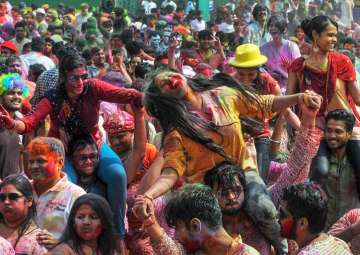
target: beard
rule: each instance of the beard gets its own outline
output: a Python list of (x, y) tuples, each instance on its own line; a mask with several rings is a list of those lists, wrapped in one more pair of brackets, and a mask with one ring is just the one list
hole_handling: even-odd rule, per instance
[(241, 210), (241, 206), (238, 207), (240, 208), (236, 208), (224, 209), (222, 210), (222, 214), (228, 216), (235, 216), (240, 214)]

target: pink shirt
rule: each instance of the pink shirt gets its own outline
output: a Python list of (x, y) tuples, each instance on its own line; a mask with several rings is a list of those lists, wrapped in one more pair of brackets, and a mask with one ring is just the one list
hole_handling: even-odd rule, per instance
[[(330, 234), (335, 235), (340, 233), (346, 229), (360, 221), (360, 209), (354, 209), (352, 210), (351, 210), (342, 217), (332, 226), (328, 232)], [(350, 248), (354, 255), (360, 255), (360, 235), (354, 235), (350, 241)]]

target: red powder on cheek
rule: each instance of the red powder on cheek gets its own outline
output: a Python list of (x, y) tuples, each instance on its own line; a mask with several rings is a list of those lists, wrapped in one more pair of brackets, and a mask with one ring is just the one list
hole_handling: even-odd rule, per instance
[(281, 233), (283, 237), (291, 239), (292, 233), (294, 223), (294, 219), (292, 218), (288, 218), (281, 221)]
[(45, 176), (48, 178), (52, 178), (54, 175), (56, 171), (56, 162), (54, 160), (50, 160), (45, 169), (46, 173), (45, 171)]
[(96, 227), (93, 233), (94, 237), (97, 238), (102, 234), (103, 229), (103, 225), (101, 223), (97, 226)]

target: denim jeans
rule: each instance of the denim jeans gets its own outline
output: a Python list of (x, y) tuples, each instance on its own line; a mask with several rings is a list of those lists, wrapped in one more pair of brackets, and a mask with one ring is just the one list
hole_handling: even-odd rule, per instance
[[(121, 161), (117, 154), (106, 144), (102, 144), (100, 152), (100, 156), (99, 165), (97, 170), (97, 174), (100, 179), (107, 185), (107, 200), (109, 203), (114, 214), (114, 221), (116, 229), (122, 240), (125, 235), (125, 229), (124, 218), (126, 205), (127, 191), (127, 178), (125, 170)], [(64, 171), (65, 171), (70, 181), (76, 184), (77, 182), (77, 176), (75, 171), (69, 160), (66, 157)]]
[(261, 137), (263, 138), (259, 138), (255, 139), (255, 144), (257, 156), (257, 161), (259, 173), (264, 182), (267, 182), (268, 171), (270, 162), (270, 141), (268, 137)]
[(280, 225), (278, 221), (278, 213), (276, 208), (272, 200), (265, 184), (256, 172), (252, 171), (247, 171), (245, 175), (247, 186), (245, 209), (246, 213), (251, 217), (255, 224), (274, 247), (277, 255), (282, 255), (287, 254), (288, 248), (286, 239), (281, 237), (281, 230)]

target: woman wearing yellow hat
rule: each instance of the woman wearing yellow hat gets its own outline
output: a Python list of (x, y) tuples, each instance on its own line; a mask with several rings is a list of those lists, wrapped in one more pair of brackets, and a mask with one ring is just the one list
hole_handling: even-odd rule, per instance
[[(261, 68), (267, 61), (267, 57), (261, 54), (258, 46), (251, 44), (244, 44), (237, 47), (235, 53), (235, 57), (229, 62), (232, 67), (236, 69), (234, 76), (240, 83), (246, 86), (250, 86), (258, 93), (264, 95), (272, 94), (273, 95), (281, 95), (280, 87), (277, 81), (271, 77), (271, 75)], [(258, 168), (263, 179), (266, 180), (270, 160), (269, 156), (270, 138), (269, 119), (264, 119), (264, 127), (260, 130), (254, 130), (254, 128), (249, 128), (252, 130), (246, 130), (246, 125), (251, 119), (247, 118), (242, 121), (245, 131), (251, 131), (252, 138), (254, 136), (257, 154)], [(298, 118), (293, 114), (289, 108), (284, 112), (285, 117), (294, 128), (298, 129), (300, 125)], [(253, 127), (252, 123), (254, 123), (252, 120), (250, 124)]]

